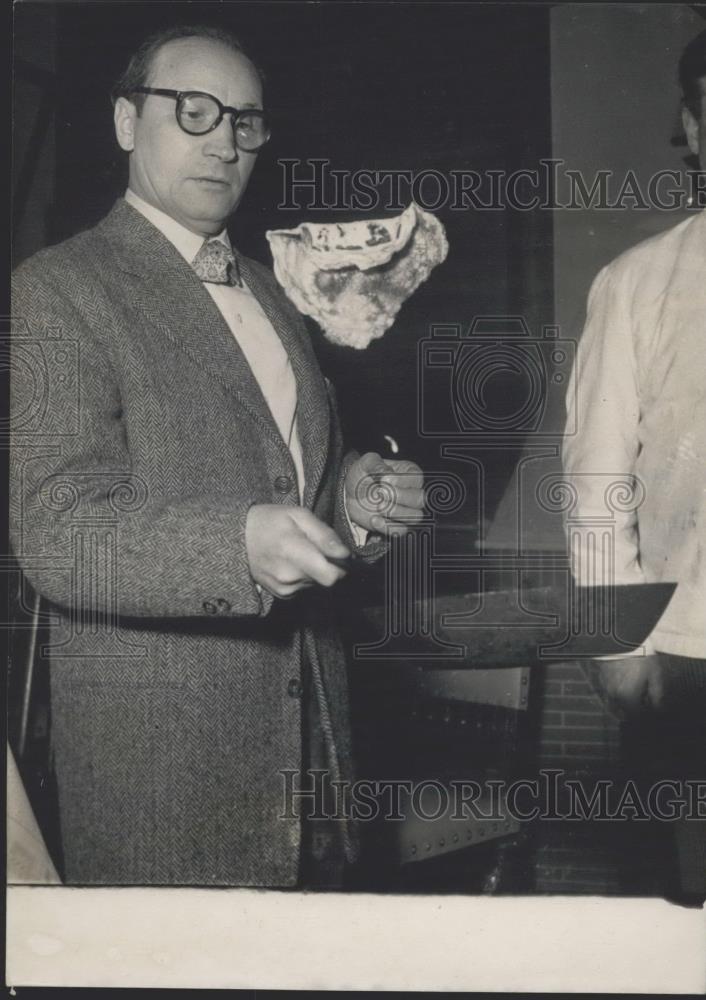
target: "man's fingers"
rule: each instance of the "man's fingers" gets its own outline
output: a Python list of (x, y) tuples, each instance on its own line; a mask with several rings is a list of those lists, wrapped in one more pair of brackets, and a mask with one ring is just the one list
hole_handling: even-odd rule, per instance
[[(398, 527), (403, 526), (406, 528), (411, 528), (417, 524), (422, 520), (422, 512), (416, 509), (412, 510), (405, 508), (401, 508), (381, 516), (385, 527), (394, 526)], [(375, 520), (381, 515), (375, 515)]]
[(418, 507), (408, 507), (400, 505), (396, 505), (393, 509), (384, 515), (389, 520), (412, 525), (420, 522), (423, 516), (423, 510)]
[(416, 463), (409, 461), (388, 461), (387, 464), (393, 470), (384, 477), (392, 479), (399, 477), (400, 483), (409, 488), (421, 489), (423, 485), (423, 475), (422, 471)]
[(363, 472), (375, 477), (377, 481), (388, 483), (398, 488), (422, 489), (424, 481), (424, 477), (422, 471), (416, 463), (405, 461), (386, 461), (375, 455), (376, 460), (366, 463), (360, 460), (360, 466)]
[(403, 535), (416, 523), (421, 519), (421, 512), (417, 511), (411, 511), (408, 516), (395, 519), (388, 516), (374, 515), (371, 520), (372, 530), (378, 533), (388, 535)]
[(346, 574), (350, 551), (333, 530), (321, 521), (310, 511), (303, 507), (293, 508), (276, 505), (253, 505), (248, 512), (246, 524), (246, 543), (251, 574), (254, 581), (274, 595), (284, 599), (294, 596), (299, 590), (317, 583), (323, 586), (331, 586)]
[(391, 537), (400, 537), (407, 533), (412, 523), (399, 522), (378, 516), (373, 517), (374, 530), (381, 534)]
[(380, 476), (366, 475), (358, 483), (354, 499), (363, 509), (373, 513), (387, 514), (397, 507), (405, 507), (423, 509), (425, 502), (425, 494), (423, 489), (404, 477), (389, 475)]
[(394, 506), (403, 508), (420, 509), (424, 508), (425, 496), (424, 491), (419, 488), (410, 488), (405, 484), (401, 486), (393, 486)]
[(317, 546), (302, 532), (298, 537), (293, 537), (288, 545), (287, 556), (288, 562), (292, 570), (299, 574), (300, 581), (305, 582), (309, 580), (326, 587), (332, 586), (346, 575), (345, 569), (329, 561)]
[(333, 529), (320, 520), (306, 508), (298, 508), (291, 514), (298, 528), (323, 556), (338, 560), (344, 560), (350, 556), (350, 551)]
[(286, 600), (294, 598), (303, 589), (310, 588), (314, 585), (313, 581), (300, 579), (297, 582), (284, 584), (275, 582), (271, 590), (274, 596), (282, 600)]
[(357, 462), (358, 466), (363, 472), (372, 473), (378, 472), (383, 473), (389, 470), (389, 466), (378, 453), (372, 452), (367, 452)]
[(419, 523), (422, 519), (424, 511), (422, 507), (412, 506), (406, 506), (402, 504), (396, 503), (391, 506), (382, 508), (378, 513), (371, 512), (370, 518), (375, 526), (389, 522), (411, 525)]

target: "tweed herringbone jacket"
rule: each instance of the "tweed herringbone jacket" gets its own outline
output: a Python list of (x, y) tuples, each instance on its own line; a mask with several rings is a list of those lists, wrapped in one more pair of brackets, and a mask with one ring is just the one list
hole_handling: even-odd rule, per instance
[[(300, 679), (304, 655), (310, 663), (330, 768), (335, 776), (348, 777), (350, 755), (345, 660), (331, 619), (328, 592), (318, 588), (287, 602), (259, 593), (249, 573), (244, 534), (247, 509), (254, 503), (298, 504), (294, 464), (246, 360), (208, 293), (187, 263), (157, 229), (121, 199), (97, 227), (36, 255), (17, 269), (13, 290), (13, 417), (11, 535), (14, 551), (30, 583), (47, 599), (52, 615), (50, 639), (41, 656), (50, 666), (52, 743), (57, 777), (66, 880), (73, 883), (288, 886), (296, 882), (301, 837), (299, 820), (284, 817), (282, 771), (302, 766)], [(266, 268), (241, 256), (241, 271), (289, 352), (298, 386), (298, 417), (306, 479), (304, 503), (355, 548), (343, 511), (342, 478), (346, 465), (333, 396), (318, 367), (305, 327)], [(381, 554), (379, 543), (357, 550), (366, 559)]]

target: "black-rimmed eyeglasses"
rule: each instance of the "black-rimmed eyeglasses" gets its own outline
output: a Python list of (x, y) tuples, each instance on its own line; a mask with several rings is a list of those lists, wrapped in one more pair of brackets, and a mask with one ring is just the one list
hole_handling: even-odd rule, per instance
[(262, 147), (272, 134), (264, 112), (256, 109), (239, 109), (224, 105), (215, 97), (207, 93), (195, 91), (179, 91), (170, 89), (146, 87), (136, 87), (132, 92), (168, 97), (176, 100), (175, 113), (177, 122), (183, 131), (192, 135), (202, 135), (216, 129), (226, 114), (232, 115), (233, 134), (237, 147), (244, 151), (254, 151)]

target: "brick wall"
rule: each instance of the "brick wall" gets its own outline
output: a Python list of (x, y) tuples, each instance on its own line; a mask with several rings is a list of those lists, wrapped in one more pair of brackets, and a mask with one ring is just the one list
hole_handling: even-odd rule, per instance
[[(539, 768), (562, 768), (569, 777), (584, 777), (589, 784), (598, 777), (609, 777), (619, 771), (619, 727), (617, 719), (604, 709), (600, 700), (584, 677), (580, 663), (574, 662), (550, 663), (533, 671), (533, 680), (539, 696), (534, 708), (539, 739), (537, 761)], [(540, 892), (563, 894), (618, 894), (621, 890), (621, 865), (625, 850), (625, 833), (614, 824), (540, 820), (533, 825), (533, 857), (536, 889)]]
[(587, 762), (610, 764), (618, 759), (619, 728), (617, 719), (605, 710), (600, 700), (584, 677), (580, 662), (550, 663), (538, 669), (532, 680), (541, 690), (539, 713), (539, 755), (542, 766), (564, 766), (568, 768)]
[(617, 850), (611, 850), (610, 845), (606, 845), (600, 831), (595, 839), (585, 829), (569, 837), (564, 830), (555, 828), (542, 831), (542, 835), (534, 850), (535, 888), (539, 893), (615, 895), (621, 892), (620, 876)]

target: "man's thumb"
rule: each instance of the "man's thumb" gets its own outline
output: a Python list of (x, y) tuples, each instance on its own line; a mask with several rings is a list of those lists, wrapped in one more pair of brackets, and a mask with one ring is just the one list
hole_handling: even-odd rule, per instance
[(332, 528), (327, 525), (306, 508), (300, 508), (293, 514), (298, 527), (319, 550), (325, 556), (336, 559), (344, 559), (350, 555), (350, 551)]

